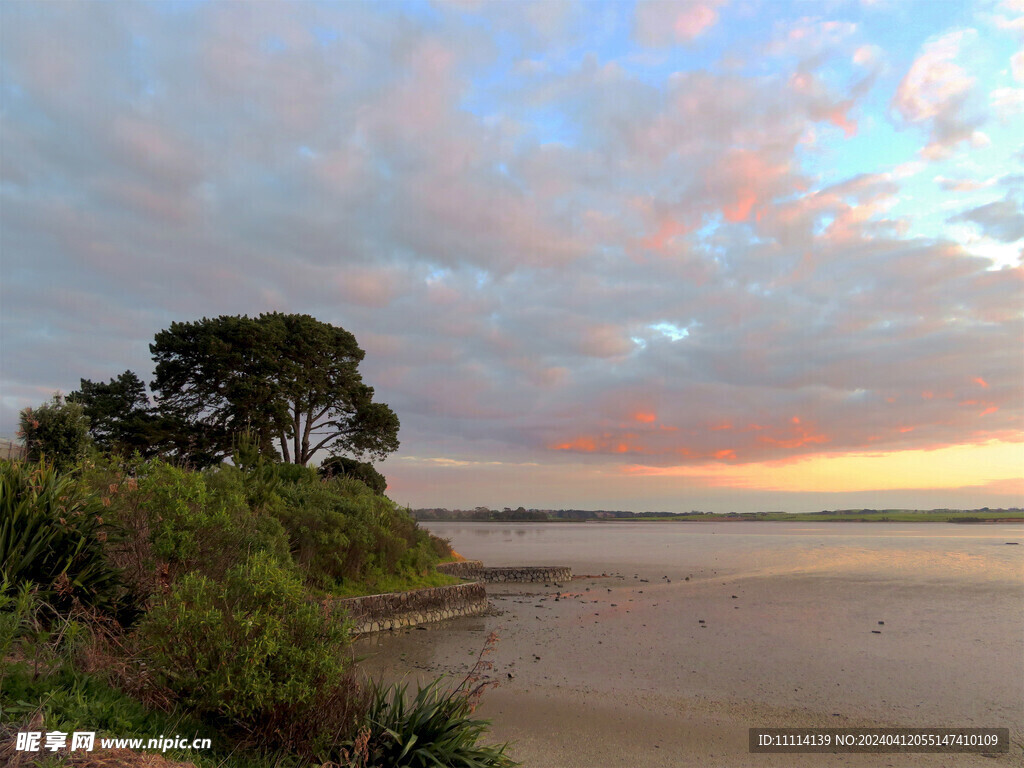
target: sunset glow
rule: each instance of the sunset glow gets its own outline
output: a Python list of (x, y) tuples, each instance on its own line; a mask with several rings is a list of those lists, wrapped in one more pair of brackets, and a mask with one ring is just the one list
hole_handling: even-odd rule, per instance
[(950, 446), (928, 451), (919, 450), (879, 453), (850, 453), (838, 456), (814, 456), (785, 463), (761, 462), (740, 465), (718, 464), (691, 466), (659, 467), (632, 465), (623, 468), (623, 473), (632, 476), (686, 478), (706, 487), (756, 489), (791, 492), (839, 492), (958, 488), (973, 485), (991, 485), (1022, 488), (1021, 468), (1024, 464), (1024, 442), (1011, 443), (995, 441), (976, 446)]

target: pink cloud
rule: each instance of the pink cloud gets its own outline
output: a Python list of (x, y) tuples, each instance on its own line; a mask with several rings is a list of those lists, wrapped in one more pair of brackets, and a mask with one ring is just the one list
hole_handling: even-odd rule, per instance
[(926, 125), (930, 130), (929, 142), (922, 153), (927, 159), (937, 159), (945, 156), (961, 141), (974, 139), (976, 122), (967, 112), (966, 103), (976, 85), (976, 79), (968, 74), (957, 62), (962, 49), (977, 38), (977, 32), (971, 28), (948, 33), (939, 38), (926, 43), (902, 80), (892, 101), (892, 107), (906, 123)]
[(613, 325), (600, 323), (586, 328), (582, 331), (577, 347), (580, 352), (591, 357), (606, 358), (618, 357), (627, 353), (632, 349), (633, 345), (624, 335), (621, 329)]
[(337, 275), (334, 281), (338, 291), (345, 300), (364, 306), (373, 307), (386, 307), (396, 295), (398, 279), (391, 270), (378, 270), (345, 266)]
[(788, 166), (784, 164), (777, 164), (750, 150), (731, 150), (720, 165), (708, 170), (708, 174), (715, 177), (714, 181), (709, 180), (708, 184), (723, 184), (731, 198), (722, 205), (722, 213), (728, 221), (736, 222), (748, 220), (755, 206), (771, 199), (788, 171)]
[(717, 8), (723, 4), (723, 0), (706, 0), (702, 2), (687, 0), (662, 0), (654, 1), (642, 0), (636, 4), (634, 35), (641, 44), (654, 47), (661, 47), (675, 43), (690, 43), (716, 24), (719, 18)]

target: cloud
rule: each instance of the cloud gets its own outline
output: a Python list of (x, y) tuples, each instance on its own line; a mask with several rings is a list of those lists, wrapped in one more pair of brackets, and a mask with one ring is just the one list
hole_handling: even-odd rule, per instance
[[(723, 52), (723, 61), (785, 39), (777, 54), (734, 66), (693, 58), (730, 21), (719, 4), (641, 4), (635, 21), (595, 11), (593, 30), (578, 23), (578, 7), (487, 3), (401, 14), (388, 4), (276, 5), (137, 6), (116, 15), (102, 6), (3, 6), (5, 107), (0, 119), (0, 244), (3, 250), (0, 431), (13, 429), (18, 409), (77, 386), (79, 377), (108, 379), (129, 367), (150, 378), (149, 341), (174, 320), (273, 310), (306, 312), (351, 330), (367, 350), (365, 378), (403, 420), (396, 487), (429, 484), (426, 467), (485, 472), (522, 490), (527, 466), (542, 464), (551, 494), (561, 467), (609, 489), (625, 456), (657, 468), (734, 466), (848, 451), (921, 449), (1015, 435), (1021, 430), (1020, 269), (993, 270), (981, 253), (912, 226), (899, 204), (920, 192), (912, 168), (861, 161), (885, 123), (870, 115), (884, 50), (853, 22), (789, 19)], [(901, 87), (896, 111), (945, 150), (980, 129), (955, 108), (977, 90), (960, 57), (971, 35), (926, 45)], [(998, 171), (968, 165), (943, 167), (920, 209), (939, 210), (1001, 242), (1020, 235), (1020, 206), (952, 198), (988, 186)], [(692, 45), (672, 52), (638, 50), (630, 35), (652, 46)]]
[(636, 5), (634, 24), (634, 37), (643, 45), (653, 47), (663, 47), (669, 45), (690, 43), (705, 33), (719, 21), (718, 7), (723, 5), (723, 0), (703, 0), (699, 2), (687, 0), (641, 0)]
[(925, 44), (900, 83), (892, 102), (892, 107), (906, 123), (923, 125), (929, 129), (929, 142), (922, 152), (926, 158), (934, 159), (947, 156), (958, 143), (972, 139), (980, 123), (980, 118), (968, 109), (968, 104), (977, 82), (957, 61), (962, 49), (977, 40), (977, 30), (963, 29), (947, 33)]
[(1024, 207), (1011, 198), (986, 204), (969, 210), (950, 218), (950, 222), (968, 222), (976, 224), (984, 234), (1002, 242), (1011, 243), (1024, 238)]

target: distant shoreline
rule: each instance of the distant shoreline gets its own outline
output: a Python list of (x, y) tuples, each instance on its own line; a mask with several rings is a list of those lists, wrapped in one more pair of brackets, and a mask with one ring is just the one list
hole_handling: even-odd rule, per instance
[(518, 518), (514, 517), (422, 516), (416, 514), (419, 510), (412, 511), (419, 522), (523, 523), (528, 522), (551, 523), (557, 522), (588, 523), (657, 522), (685, 522), (689, 523), (712, 522), (858, 522), (927, 523), (990, 524), (1024, 523), (1024, 510), (1012, 509), (994, 510), (966, 510), (962, 511), (940, 510), (878, 510), (801, 513), (772, 512), (766, 513), (715, 513), (620, 516), (610, 515)]

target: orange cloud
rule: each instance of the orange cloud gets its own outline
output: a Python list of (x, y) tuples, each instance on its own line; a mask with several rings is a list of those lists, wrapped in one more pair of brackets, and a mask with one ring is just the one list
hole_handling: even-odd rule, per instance
[(756, 194), (748, 188), (742, 187), (737, 191), (737, 198), (735, 204), (723, 206), (722, 210), (725, 218), (731, 222), (738, 222), (746, 220), (749, 216), (751, 211), (757, 200)]
[(734, 449), (723, 449), (713, 453), (714, 458), (719, 460), (730, 459), (736, 459), (736, 453)]
[(596, 452), (597, 446), (593, 439), (585, 437), (581, 437), (570, 441), (551, 446), (551, 450), (558, 450), (584, 452)]
[(661, 223), (658, 229), (655, 233), (641, 241), (641, 245), (649, 249), (662, 252), (667, 244), (675, 237), (687, 233), (690, 228), (685, 225), (670, 219), (665, 219)]
[(984, 388), (988, 388), (989, 386), (987, 382), (983, 378), (979, 377), (976, 377), (972, 380), (979, 385)]
[(650, 423), (656, 421), (656, 414), (652, 412), (639, 411), (633, 414), (633, 419), (639, 422), (646, 423)]
[(794, 416), (790, 419), (791, 426), (788, 430), (789, 436), (777, 437), (769, 435), (758, 436), (758, 441), (782, 448), (797, 448), (805, 445), (826, 443), (830, 441), (827, 435), (814, 432), (813, 427), (802, 425), (800, 417)]

